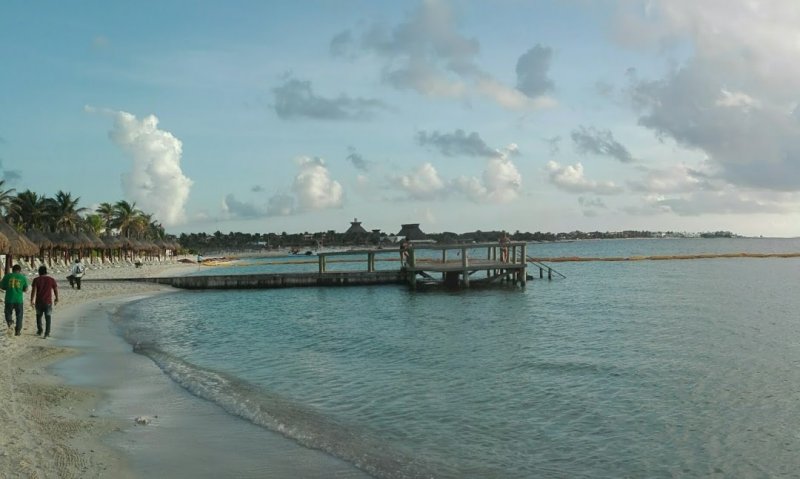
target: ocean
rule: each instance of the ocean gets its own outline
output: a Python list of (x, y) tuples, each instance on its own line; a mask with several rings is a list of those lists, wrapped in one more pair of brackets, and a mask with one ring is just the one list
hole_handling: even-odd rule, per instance
[[(222, 291), (181, 291), (127, 304), (113, 320), (120, 335), (187, 391), (226, 410), (232, 422), (244, 420), (343, 461), (376, 478), (699, 477), (798, 477), (800, 462), (800, 258), (721, 258), (692, 260), (551, 263), (566, 279), (534, 279), (525, 288), (511, 285), (489, 289), (414, 292), (400, 286)], [(708, 239), (603, 240), (530, 244), (529, 256), (625, 257), (674, 254), (800, 252), (800, 239)], [(203, 272), (226, 274), (314, 269), (316, 264), (296, 264), (302, 258), (259, 258)]]

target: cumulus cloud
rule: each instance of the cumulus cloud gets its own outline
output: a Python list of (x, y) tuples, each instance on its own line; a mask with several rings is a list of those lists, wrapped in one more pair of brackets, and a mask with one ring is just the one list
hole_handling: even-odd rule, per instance
[(273, 89), (275, 100), (274, 108), (278, 116), (283, 119), (309, 118), (324, 120), (363, 120), (371, 118), (377, 110), (385, 108), (385, 104), (381, 100), (373, 99), (351, 98), (343, 94), (333, 99), (325, 98), (315, 94), (310, 81), (304, 81), (288, 77), (283, 84)]
[(489, 160), (480, 180), (473, 177), (459, 177), (454, 182), (455, 188), (466, 195), (469, 199), (475, 202), (508, 203), (516, 199), (522, 186), (522, 177), (511, 158), (519, 153), (517, 145), (513, 144), (498, 152)]
[(333, 208), (340, 208), (343, 204), (344, 197), (342, 185), (337, 181), (332, 179), (323, 159), (303, 156), (295, 160), (300, 170), (293, 181), (292, 191), (295, 195), (299, 211), (317, 210)]
[(612, 157), (623, 163), (630, 163), (635, 161), (630, 153), (625, 146), (615, 140), (611, 131), (604, 129), (597, 129), (593, 127), (586, 128), (582, 126), (571, 132), (571, 137), (578, 152), (582, 154), (593, 154)]
[(421, 146), (431, 146), (435, 148), (445, 156), (458, 156), (491, 157), (497, 155), (497, 151), (488, 147), (477, 132), (473, 132), (468, 134), (458, 128), (454, 133), (440, 133), (436, 131), (430, 133), (423, 131), (417, 132), (416, 139)]
[(797, 26), (800, 22), (800, 3), (788, 1), (754, 2), (747, 0), (719, 0), (698, 2), (693, 0), (649, 0), (645, 10), (624, 9), (620, 17), (619, 38), (641, 45), (649, 41), (662, 45), (679, 40), (688, 45), (689, 57), (662, 77), (644, 80), (632, 77), (630, 96), (639, 113), (639, 123), (652, 130), (661, 138), (671, 138), (684, 147), (703, 151), (714, 165), (716, 176), (737, 186), (779, 191), (800, 191), (800, 124), (793, 113), (798, 103), (797, 86), (800, 82), (800, 63), (786, 60), (798, 57)]
[(182, 223), (185, 219), (185, 207), (193, 182), (181, 171), (182, 142), (169, 132), (158, 128), (158, 118), (154, 115), (147, 116), (140, 120), (132, 114), (122, 111), (101, 110), (86, 106), (87, 111), (113, 115), (114, 125), (109, 134), (112, 141), (130, 156), (132, 163), (131, 171), (122, 175), (122, 184), (125, 197), (134, 201), (143, 211), (150, 212), (166, 226)]
[(518, 59), (516, 67), (517, 81), (517, 89), (530, 97), (537, 97), (546, 94), (554, 89), (554, 82), (548, 77), (552, 53), (552, 49), (538, 44), (530, 49)]
[[(554, 104), (552, 100), (544, 101), (537, 97), (535, 101), (516, 88), (505, 85), (480, 67), (475, 61), (481, 47), (476, 39), (467, 37), (459, 32), (457, 15), (446, 0), (424, 0), (418, 9), (403, 22), (393, 27), (376, 24), (366, 28), (358, 38), (349, 30), (338, 34), (332, 39), (330, 47), (333, 55), (350, 56), (360, 52), (368, 52), (383, 60), (382, 80), (396, 89), (411, 89), (425, 96), (462, 99), (474, 94), (486, 97), (504, 107), (515, 109), (536, 109)], [(535, 61), (522, 61), (521, 71), (528, 87), (535, 82), (534, 77), (543, 78), (541, 73), (533, 73)]]
[(421, 200), (432, 199), (439, 197), (447, 193), (447, 185), (440, 177), (435, 167), (430, 163), (425, 163), (411, 173), (393, 177), (393, 183), (412, 198)]
[(494, 157), (487, 160), (486, 168), (480, 177), (461, 176), (451, 180), (445, 180), (431, 163), (425, 163), (410, 173), (391, 178), (393, 185), (407, 194), (410, 198), (420, 200), (430, 200), (444, 198), (452, 194), (461, 194), (471, 201), (478, 203), (507, 203), (517, 198), (522, 185), (522, 177), (510, 157), (518, 154), (516, 145), (512, 145), (494, 153)]
[(610, 181), (600, 181), (590, 180), (585, 177), (582, 163), (563, 166), (556, 162), (551, 160), (547, 164), (546, 168), (548, 172), (550, 182), (557, 187), (565, 191), (576, 193), (592, 193), (600, 195), (610, 195), (622, 193), (622, 188)]

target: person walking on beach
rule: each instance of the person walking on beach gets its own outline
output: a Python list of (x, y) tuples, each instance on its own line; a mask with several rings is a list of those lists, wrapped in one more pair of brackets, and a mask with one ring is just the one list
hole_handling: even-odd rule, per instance
[(16, 315), (15, 335), (20, 336), (23, 325), (24, 295), (28, 287), (28, 282), (26, 276), (21, 273), (21, 265), (15, 264), (12, 268), (12, 272), (5, 275), (0, 282), (0, 289), (5, 290), (5, 304), (4, 311), (6, 323), (9, 329), (14, 325), (12, 318), (12, 314)]
[[(58, 303), (58, 289), (56, 280), (51, 276), (48, 275), (46, 266), (42, 265), (38, 270), (39, 276), (32, 281), (31, 304), (35, 309), (36, 314), (37, 334), (39, 337), (44, 332), (43, 338), (48, 338), (51, 330), (51, 320), (53, 305)], [(45, 330), (42, 329), (42, 318), (43, 314), (45, 318)]]
[(71, 268), (70, 275), (66, 277), (70, 284), (71, 288), (75, 288), (76, 286), (79, 291), (81, 288), (81, 279), (85, 273), (85, 267), (81, 262), (80, 258), (76, 258)]

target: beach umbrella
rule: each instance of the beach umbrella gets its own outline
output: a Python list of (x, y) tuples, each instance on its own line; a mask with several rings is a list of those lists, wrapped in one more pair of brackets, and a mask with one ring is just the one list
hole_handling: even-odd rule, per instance
[(44, 232), (36, 230), (32, 230), (25, 233), (26, 236), (41, 249), (49, 249), (53, 247), (53, 243), (50, 239)]
[(106, 249), (107, 247), (104, 241), (99, 237), (92, 230), (83, 234), (88, 238), (88, 240), (92, 246), (90, 247), (97, 249)]
[(40, 256), (43, 261), (46, 261), (51, 264), (52, 262), (53, 251), (54, 245), (47, 234), (39, 230), (32, 230), (25, 233), (25, 236), (40, 248)]
[(0, 232), (7, 240), (7, 246), (1, 250), (7, 255), (5, 267), (5, 272), (10, 271), (12, 262), (14, 256), (33, 256), (39, 254), (39, 247), (30, 240), (24, 235), (18, 232), (4, 221), (0, 221)]
[(0, 251), (7, 251), (10, 247), (10, 243), (9, 238), (4, 235), (4, 234), (0, 233)]

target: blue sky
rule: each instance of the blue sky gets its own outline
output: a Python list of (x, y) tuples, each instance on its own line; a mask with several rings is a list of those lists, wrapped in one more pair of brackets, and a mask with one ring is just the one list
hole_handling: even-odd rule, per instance
[(800, 94), (800, 4), (794, 1), (704, 0), (553, 1), (519, 0), (434, 0), (395, 2), (359, 0), (195, 2), (166, 0), (155, 2), (5, 2), (0, 17), (0, 165), (8, 186), (50, 195), (59, 190), (71, 191), (87, 207), (124, 198), (156, 216), (169, 232), (216, 231), (280, 232), (344, 230), (355, 217), (367, 228), (396, 232), (402, 223), (420, 223), (425, 231), (519, 230), (526, 231), (611, 231), (627, 229), (694, 231), (728, 230), (747, 235), (800, 236)]

